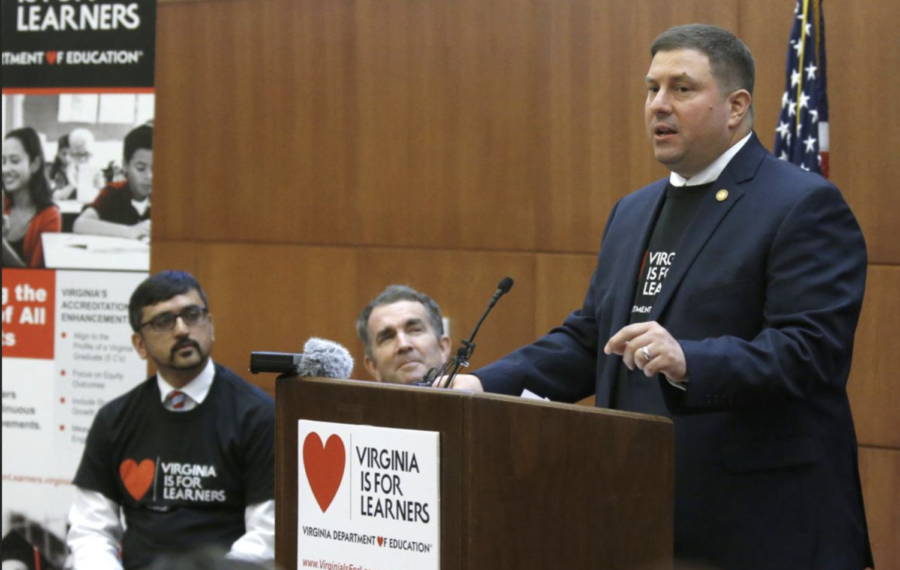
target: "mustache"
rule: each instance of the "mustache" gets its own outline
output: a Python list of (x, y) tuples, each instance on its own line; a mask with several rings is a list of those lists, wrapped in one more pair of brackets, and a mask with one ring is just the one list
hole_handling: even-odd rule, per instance
[(177, 352), (183, 349), (188, 347), (192, 347), (196, 349), (198, 353), (202, 353), (201, 347), (197, 342), (191, 339), (178, 342), (171, 350), (171, 357), (173, 360)]

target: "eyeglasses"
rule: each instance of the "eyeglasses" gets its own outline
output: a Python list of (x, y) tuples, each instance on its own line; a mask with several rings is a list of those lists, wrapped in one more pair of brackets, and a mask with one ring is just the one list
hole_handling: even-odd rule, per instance
[(141, 324), (140, 328), (150, 326), (155, 332), (166, 332), (174, 329), (177, 319), (181, 319), (187, 327), (196, 326), (205, 323), (208, 319), (208, 309), (195, 305), (191, 305), (182, 310), (180, 313), (167, 312), (159, 314), (148, 321)]

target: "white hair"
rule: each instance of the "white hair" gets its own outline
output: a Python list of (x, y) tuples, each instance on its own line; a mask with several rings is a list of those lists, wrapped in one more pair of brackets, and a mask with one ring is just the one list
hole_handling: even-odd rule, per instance
[(92, 147), (95, 141), (95, 137), (90, 130), (83, 128), (78, 128), (69, 133), (69, 138), (70, 148), (89, 149)]

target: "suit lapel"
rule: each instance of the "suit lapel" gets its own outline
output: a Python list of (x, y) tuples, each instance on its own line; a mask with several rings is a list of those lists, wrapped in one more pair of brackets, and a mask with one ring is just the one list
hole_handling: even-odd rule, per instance
[[(713, 234), (727, 215), (744, 194), (740, 186), (742, 182), (752, 179), (766, 151), (759, 142), (754, 133), (750, 140), (732, 160), (713, 185), (712, 191), (704, 200), (694, 218), (687, 228), (680, 244), (676, 258), (650, 313), (648, 320), (659, 321), (669, 302), (673, 297), (689, 269)], [(728, 197), (723, 200), (716, 199), (724, 189)]]

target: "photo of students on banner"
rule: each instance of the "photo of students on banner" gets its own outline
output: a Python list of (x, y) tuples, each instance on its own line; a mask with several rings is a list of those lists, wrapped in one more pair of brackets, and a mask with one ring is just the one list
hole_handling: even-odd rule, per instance
[(19, 268), (148, 270), (153, 166), (153, 118), (154, 98), (152, 94), (64, 94), (60, 95), (3, 95), (3, 267)]
[(106, 184), (97, 197), (75, 220), (73, 227), (74, 233), (93, 235), (102, 235), (150, 241), (150, 199), (152, 188), (153, 148), (153, 126), (145, 124), (135, 128), (126, 135), (123, 146), (123, 158), (121, 174), (111, 176), (112, 180), (108, 180), (104, 177)]
[(61, 218), (58, 206), (53, 203), (48, 180), (45, 175), (45, 161), (42, 142), (34, 129), (26, 127), (11, 131), (3, 138), (2, 153), (3, 209), (2, 240), (2, 264), (4, 268), (45, 268), (42, 237), (46, 233), (59, 233), (61, 229)]

